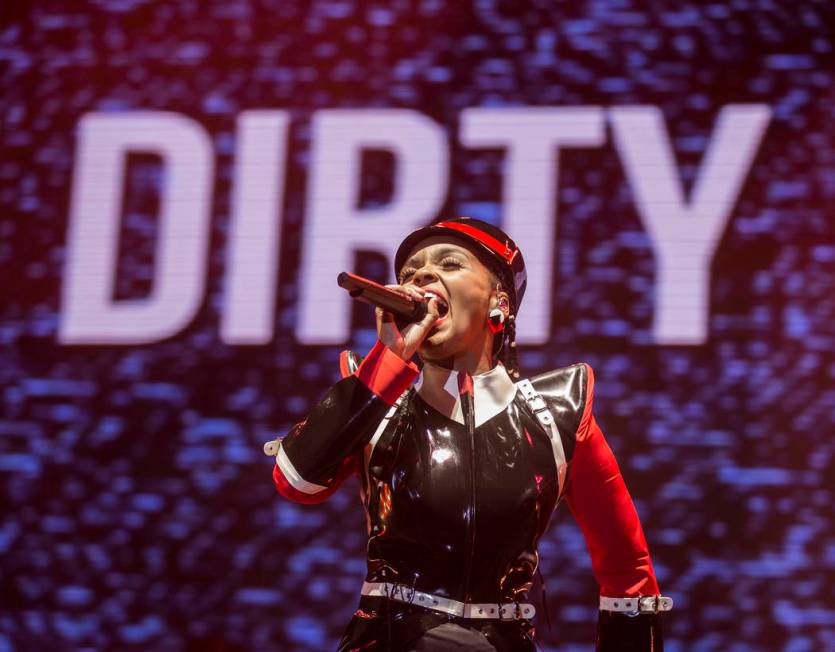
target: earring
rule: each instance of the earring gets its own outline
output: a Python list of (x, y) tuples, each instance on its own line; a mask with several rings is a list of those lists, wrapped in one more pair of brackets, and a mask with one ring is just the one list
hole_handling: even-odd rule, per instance
[(503, 312), (498, 307), (491, 310), (488, 315), (488, 326), (493, 333), (497, 333), (503, 330), (505, 317)]

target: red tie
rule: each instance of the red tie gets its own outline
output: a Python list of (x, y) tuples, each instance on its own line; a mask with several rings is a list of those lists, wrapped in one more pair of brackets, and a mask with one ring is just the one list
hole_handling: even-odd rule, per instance
[(474, 393), (472, 377), (465, 371), (461, 371), (457, 376), (459, 395), (461, 403), (464, 422), (471, 434), (475, 428), (474, 419)]

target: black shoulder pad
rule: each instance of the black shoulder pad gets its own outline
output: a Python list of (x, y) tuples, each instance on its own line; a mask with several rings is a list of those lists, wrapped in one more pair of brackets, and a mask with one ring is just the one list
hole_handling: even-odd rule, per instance
[(572, 459), (578, 429), (587, 406), (593, 398), (593, 373), (590, 366), (585, 363), (578, 363), (573, 365), (553, 370), (530, 379), (536, 391), (542, 396), (555, 420), (563, 443), (567, 460)]

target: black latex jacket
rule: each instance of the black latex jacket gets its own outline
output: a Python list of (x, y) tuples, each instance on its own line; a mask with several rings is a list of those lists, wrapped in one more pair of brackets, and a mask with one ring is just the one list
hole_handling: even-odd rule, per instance
[[(427, 364), (421, 373), (378, 342), (356, 370), (335, 384), (309, 414), (282, 439), (273, 476), (280, 494), (299, 503), (317, 503), (327, 498), (348, 474), (359, 473), (368, 526), (368, 582), (396, 582), (426, 593), (474, 603), (526, 602), (538, 563), (537, 545), (558, 502), (565, 499), (584, 533), (602, 595), (616, 597), (657, 595), (659, 591), (640, 523), (613, 456), (592, 414), (593, 376), (590, 366), (580, 363), (533, 378), (530, 385), (545, 403), (532, 402), (499, 364), (489, 372), (470, 378)], [(398, 601), (364, 596), (340, 643), (340, 650), (399, 649), (422, 632), (455, 618)], [(633, 617), (618, 613), (600, 612), (597, 650), (661, 650), (660, 618), (652, 613)], [(468, 620), (466, 624), (480, 629), (498, 650), (533, 650), (531, 623), (524, 621)]]

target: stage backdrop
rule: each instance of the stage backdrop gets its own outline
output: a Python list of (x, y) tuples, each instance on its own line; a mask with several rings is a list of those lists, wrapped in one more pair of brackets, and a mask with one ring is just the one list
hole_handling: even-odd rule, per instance
[[(597, 373), (595, 413), (618, 459), (643, 521), (662, 591), (676, 600), (666, 625), (668, 651), (824, 650), (835, 638), (835, 537), (832, 526), (835, 407), (835, 13), (830, 2), (489, 2), (275, 2), (102, 0), (88, 3), (6, 3), (0, 35), (0, 259), (2, 266), (0, 473), (0, 650), (332, 650), (358, 602), (364, 571), (365, 523), (354, 479), (321, 506), (301, 507), (277, 496), (262, 444), (300, 420), (337, 377), (339, 350), (368, 351), (375, 338), (371, 310), (351, 304), (334, 279), (344, 269), (390, 282), (392, 251), (406, 232), (441, 217), (468, 215), (501, 224), (521, 243), (531, 280), (520, 318), (521, 365), (526, 376), (583, 360)], [(591, 650), (598, 593), (582, 536), (563, 505), (539, 547), (553, 628), (537, 617), (543, 649)]]

